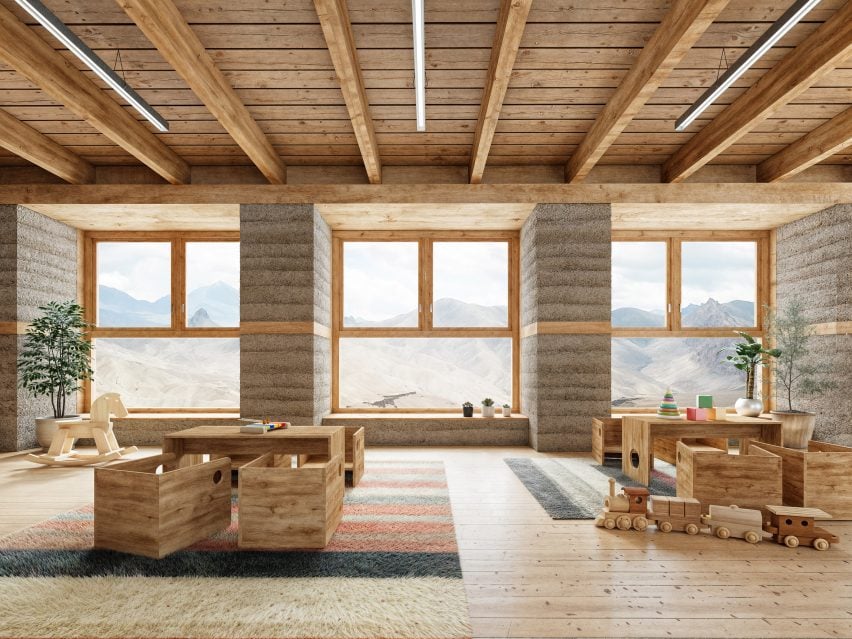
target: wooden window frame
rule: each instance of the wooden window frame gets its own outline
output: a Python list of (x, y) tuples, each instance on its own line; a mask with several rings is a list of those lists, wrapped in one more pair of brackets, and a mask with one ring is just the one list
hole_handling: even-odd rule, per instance
[[(186, 244), (198, 242), (240, 242), (239, 232), (220, 231), (156, 231), (137, 232), (89, 231), (83, 234), (82, 242), (83, 256), (83, 305), (85, 309), (85, 319), (92, 327), (88, 334), (91, 340), (102, 338), (240, 338), (240, 327), (186, 327)], [(171, 246), (171, 325), (167, 327), (100, 327), (96, 326), (97, 312), (97, 245), (102, 242), (125, 242), (130, 243), (153, 242), (168, 242)], [(171, 407), (167, 408), (127, 407), (131, 413), (239, 413), (239, 407)], [(82, 385), (81, 412), (90, 410), (92, 395), (91, 381), (87, 381)]]
[[(666, 280), (667, 312), (665, 328), (647, 328), (611, 327), (611, 338), (731, 338), (734, 331), (744, 331), (759, 339), (765, 339), (764, 314), (761, 309), (770, 304), (771, 267), (770, 231), (612, 231), (611, 242), (666, 242), (667, 265)], [(682, 244), (692, 242), (756, 242), (756, 289), (755, 294), (756, 314), (754, 326), (709, 328), (699, 327), (683, 327), (681, 323), (682, 261)], [(771, 368), (767, 368), (762, 377), (761, 394), (764, 399), (765, 410), (770, 410), (773, 403), (771, 391)], [(657, 407), (638, 407), (618, 408), (612, 407), (612, 413), (638, 412), (653, 412)]]
[[(339, 343), (341, 338), (363, 337), (380, 338), (508, 338), (512, 340), (512, 411), (520, 412), (520, 298), (520, 232), (513, 231), (334, 231), (332, 237), (332, 384), (331, 393), (332, 413), (444, 413), (458, 410), (459, 406), (426, 408), (341, 408), (339, 403), (340, 377)], [(508, 242), (508, 325), (504, 328), (473, 328), (433, 327), (432, 322), (433, 268), (432, 247), (435, 242)], [(347, 242), (418, 242), (418, 293), (419, 313), (418, 326), (409, 328), (345, 327), (343, 323), (343, 297), (344, 293), (343, 246)]]

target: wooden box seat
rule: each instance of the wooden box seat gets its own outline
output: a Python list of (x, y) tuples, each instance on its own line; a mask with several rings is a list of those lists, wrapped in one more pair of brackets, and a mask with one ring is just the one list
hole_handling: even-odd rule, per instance
[[(344, 442), (345, 444), (344, 461), (344, 467), (348, 474), (349, 480), (352, 486), (357, 486), (361, 479), (364, 473), (365, 464), (364, 460), (365, 448), (365, 432), (363, 427), (359, 426), (346, 426)], [(326, 460), (328, 457), (303, 455), (299, 457), (299, 465), (302, 466), (309, 463)]]
[(726, 506), (736, 505), (746, 508), (764, 508), (767, 504), (779, 504), (782, 498), (781, 477), (781, 458), (762, 450), (746, 455), (733, 455), (678, 441), (677, 448), (677, 497), (698, 499), (705, 507), (711, 504)]
[(330, 459), (315, 458), (295, 468), (288, 464), (278, 465), (274, 455), (268, 453), (239, 468), (238, 485), (239, 520), (238, 545), (242, 548), (279, 550), (305, 548), (323, 548), (329, 543), (342, 518), (344, 487), (344, 466), (342, 456), (337, 455)]
[[(602, 465), (606, 457), (611, 455), (621, 458), (622, 446), (622, 417), (594, 417), (592, 421), (592, 450), (593, 456), (597, 463)], [(672, 464), (676, 464), (676, 445), (679, 440), (657, 438), (654, 442), (654, 457)], [(681, 440), (688, 443), (709, 446), (724, 452), (728, 450), (728, 438), (716, 438), (687, 439)]]
[(225, 458), (170, 470), (163, 469), (175, 460), (175, 455), (163, 454), (95, 469), (94, 514), (94, 547), (159, 558), (206, 538), (213, 533), (228, 527), (231, 522), (231, 503), (230, 458)]

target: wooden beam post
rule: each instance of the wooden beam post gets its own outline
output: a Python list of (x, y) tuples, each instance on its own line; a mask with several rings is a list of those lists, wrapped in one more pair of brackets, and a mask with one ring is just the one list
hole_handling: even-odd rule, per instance
[(489, 67), (475, 132), (469, 167), (469, 180), (472, 185), (481, 183), (490, 149), (517, 54), (526, 23), (532, 0), (502, 0), (491, 55)]
[(835, 14), (782, 59), (753, 85), (670, 157), (663, 167), (663, 179), (668, 182), (682, 181), (713, 159), (781, 107), (802, 93), (852, 55), (852, 0), (838, 9)]
[(789, 145), (758, 165), (757, 176), (760, 182), (769, 182), (783, 180), (793, 176), (839, 152), (852, 144), (852, 108), (849, 108), (839, 114)]
[(566, 182), (578, 182), (584, 180), (599, 160), (700, 37), (728, 4), (730, 0), (681, 0), (673, 2), (671, 7), (633, 65), (601, 112), (566, 165)]
[(345, 0), (314, 0), (316, 10), (341, 88), (370, 183), (375, 184), (381, 183), (381, 160), (361, 70)]
[(0, 5), (0, 57), (44, 91), (91, 124), (109, 138), (173, 184), (187, 183), (190, 178), (190, 169), (184, 161), (127, 111), (114, 99), (76, 68), (49, 44), (7, 9)]
[(93, 183), (95, 179), (95, 171), (91, 164), (0, 108), (0, 146), (73, 184)]
[(263, 174), (272, 184), (286, 184), (286, 166), (223, 74), (217, 67), (196, 35), (173, 2), (169, 0), (117, 0), (119, 4), (172, 66)]

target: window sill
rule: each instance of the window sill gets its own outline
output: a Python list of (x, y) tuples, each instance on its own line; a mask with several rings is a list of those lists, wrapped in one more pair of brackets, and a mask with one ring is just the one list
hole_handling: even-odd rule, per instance
[[(223, 420), (232, 421), (240, 418), (239, 413), (205, 413), (201, 412), (197, 413), (188, 412), (172, 413), (141, 413), (131, 413), (124, 417), (114, 417), (113, 421), (130, 420), (159, 420), (170, 419), (193, 420), (201, 420), (210, 421)], [(83, 417), (89, 417), (87, 414)]]
[(333, 413), (328, 415), (325, 419), (342, 419), (363, 420), (367, 419), (372, 420), (378, 419), (421, 420), (428, 420), (432, 419), (447, 420), (453, 419), (462, 420), (480, 420), (497, 421), (501, 420), (512, 421), (528, 421), (527, 415), (514, 413), (509, 417), (505, 417), (498, 415), (487, 418), (478, 413), (471, 417), (465, 417), (457, 412), (449, 413), (408, 413), (376, 412), (374, 413)]

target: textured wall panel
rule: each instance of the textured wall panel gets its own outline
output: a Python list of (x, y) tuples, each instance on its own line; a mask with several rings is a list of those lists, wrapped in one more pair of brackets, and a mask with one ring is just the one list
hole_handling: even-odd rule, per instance
[(404, 419), (394, 418), (383, 419), (371, 418), (360, 422), (350, 419), (327, 417), (321, 421), (325, 425), (350, 426), (356, 425), (365, 427), (365, 442), (367, 446), (407, 446), (411, 445), (442, 446), (473, 445), (480, 446), (526, 446), (529, 442), (529, 423), (525, 418), (505, 419), (498, 417), (489, 419), (475, 418), (466, 419), (437, 417), (433, 418)]
[[(852, 321), (852, 205), (846, 204), (832, 207), (779, 228), (777, 232), (777, 301), (780, 306), (792, 299), (802, 300), (810, 319), (814, 323)], [(827, 335), (813, 337), (811, 341), (812, 356), (819, 361), (831, 363), (831, 377), (839, 387), (819, 398), (803, 396), (794, 397), (794, 408), (813, 411), (817, 414), (815, 438), (820, 440), (852, 445), (852, 424), (849, 419), (852, 409), (852, 395), (849, 391), (852, 378), (852, 335)], [(786, 398), (778, 396), (775, 404), (783, 409), (786, 405)]]
[[(611, 289), (611, 213), (609, 205), (574, 205), (538, 204), (525, 224), (521, 234), (521, 273), (522, 325), (538, 322), (572, 322), (609, 321)], [(530, 421), (530, 443), (539, 451), (590, 450), (591, 417), (610, 412), (610, 335), (535, 335), (524, 338), (521, 345), (522, 407)]]

